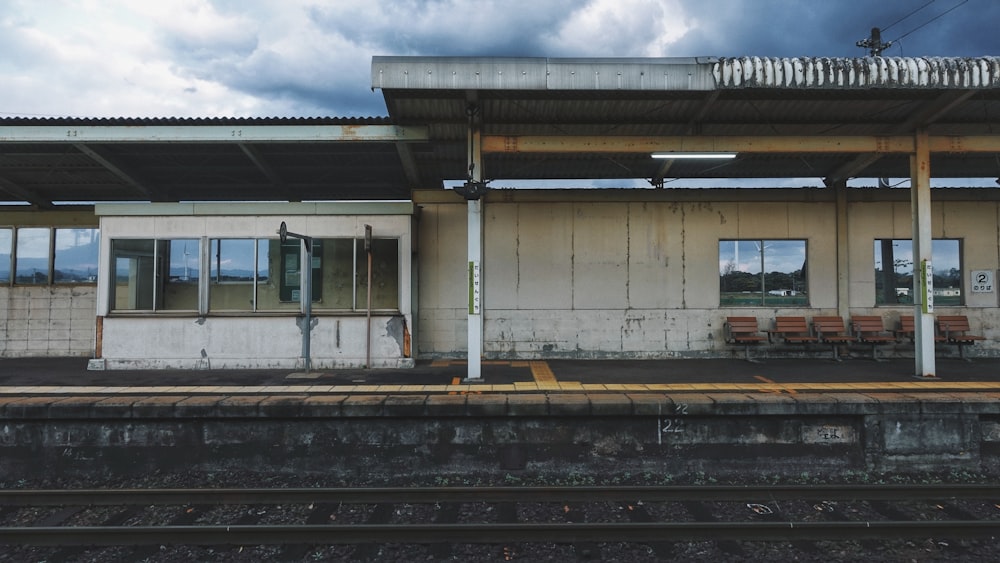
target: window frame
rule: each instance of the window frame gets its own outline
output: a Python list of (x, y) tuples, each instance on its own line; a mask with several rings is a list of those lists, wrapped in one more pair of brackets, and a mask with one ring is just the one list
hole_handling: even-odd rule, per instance
[[(284, 279), (282, 246), (278, 238), (261, 238), (250, 236), (206, 237), (198, 239), (178, 238), (119, 237), (109, 240), (109, 258), (108, 311), (113, 314), (196, 314), (200, 316), (221, 316), (273, 314), (299, 314), (301, 306), (298, 300), (281, 300), (280, 283)], [(317, 237), (312, 240), (327, 253), (333, 253), (339, 244), (342, 255), (324, 254), (319, 257), (313, 255), (313, 264), (319, 263), (317, 275), (321, 284), (314, 284), (314, 298), (312, 308), (313, 314), (361, 314), (367, 312), (364, 281), (367, 275), (363, 267), (366, 261), (363, 237)], [(178, 240), (199, 240), (198, 309), (182, 309), (164, 308), (161, 302), (163, 289), (159, 280), (162, 258), (160, 254), (161, 245)], [(153, 241), (152, 308), (117, 308), (116, 301), (120, 298), (117, 280), (119, 258), (127, 257), (115, 252), (118, 241)], [(253, 280), (215, 281), (218, 243), (229, 240), (254, 241)], [(379, 307), (373, 302), (372, 312), (394, 314), (401, 311), (402, 268), (401, 257), (402, 236), (388, 236), (372, 239), (381, 245), (390, 246), (395, 250), (384, 270), (395, 277), (391, 293), (392, 307)], [(245, 308), (222, 308), (212, 305), (213, 287), (252, 285), (252, 306)], [(338, 268), (344, 271), (341, 282), (350, 284), (339, 290), (346, 290), (343, 307), (323, 307), (324, 297), (334, 304), (339, 301), (323, 294), (322, 283), (335, 283), (334, 271)], [(267, 278), (261, 278), (261, 248), (267, 248)], [(273, 299), (265, 297), (267, 306), (263, 306), (261, 292), (266, 289), (274, 292)], [(302, 256), (300, 248), (297, 271), (301, 272)], [(377, 278), (378, 272), (373, 271), (373, 278)]]
[[(718, 239), (719, 308), (799, 307), (810, 308), (810, 298), (808, 268), (809, 241), (805, 238), (727, 238), (729, 239)], [(782, 243), (802, 243), (802, 268), (788, 272), (777, 272), (792, 278), (791, 288), (780, 288), (793, 292), (789, 295), (770, 295), (768, 292), (767, 277), (768, 258), (766, 249)], [(741, 272), (757, 278), (758, 289), (738, 292), (743, 295), (747, 295), (746, 299), (727, 298), (725, 294), (736, 294), (736, 291), (723, 291), (726, 282), (725, 276), (736, 272)], [(751, 251), (755, 255), (760, 255), (760, 272), (755, 272), (738, 269), (738, 250), (740, 245), (753, 244), (757, 248)], [(723, 265), (723, 244), (734, 244), (734, 258)], [(801, 284), (801, 292), (796, 287), (796, 278)], [(795, 272), (800, 272), (799, 276), (795, 277)]]
[[(55, 225), (8, 224), (0, 226), (0, 230), (10, 233), (7, 260), (9, 269), (9, 273), (6, 279), (0, 279), (0, 286), (12, 287), (17, 286), (28, 287), (51, 286), (96, 286), (100, 268), (100, 244), (101, 238), (99, 226), (79, 225)], [(91, 257), (94, 265), (92, 279), (80, 280), (81, 279), (69, 280), (57, 279), (56, 272), (57, 258), (60, 252), (59, 245), (59, 234), (63, 231), (93, 231), (91, 236), (93, 247)], [(19, 232), (25, 229), (36, 229), (48, 231), (47, 250), (46, 258), (47, 270), (44, 281), (34, 282), (19, 281), (17, 272), (19, 251)]]
[[(108, 310), (114, 313), (165, 314), (191, 314), (202, 315), (204, 307), (202, 303), (203, 284), (207, 282), (203, 272), (205, 263), (203, 238), (159, 238), (137, 237), (120, 237), (109, 240), (109, 259)], [(118, 241), (145, 242), (152, 242), (152, 255), (133, 253), (130, 257), (150, 257), (153, 269), (149, 275), (151, 304), (150, 308), (116, 308), (118, 284), (118, 266), (119, 258), (129, 258), (129, 254), (117, 255), (115, 247)], [(195, 241), (197, 245), (197, 277), (193, 280), (180, 278), (172, 280), (171, 268), (174, 264), (171, 248), (172, 244), (178, 241)], [(169, 307), (164, 303), (168, 285), (176, 287), (196, 287), (196, 294), (193, 308)], [(185, 257), (185, 265), (190, 261)], [(168, 249), (165, 254), (162, 249)]]
[[(913, 306), (912, 293), (914, 289), (913, 282), (914, 270), (912, 247), (912, 238), (874, 238), (873, 244), (874, 300), (874, 306), (879, 307)], [(886, 302), (885, 293), (884, 271), (878, 268), (878, 264), (885, 261), (881, 250), (887, 241), (893, 246), (903, 243), (910, 245), (908, 251), (910, 259), (908, 272), (898, 272), (895, 266), (892, 271), (897, 278), (894, 294), (896, 298), (896, 302)], [(967, 295), (965, 279), (964, 252), (964, 238), (958, 237), (932, 238), (931, 264), (947, 263), (951, 260), (935, 260), (934, 247), (943, 243), (953, 242), (957, 244), (957, 287), (959, 291), (958, 303), (954, 303), (938, 295), (934, 296), (935, 304), (939, 306), (954, 307), (965, 307)], [(905, 288), (906, 292), (899, 294), (898, 276), (909, 277), (909, 281)], [(910, 296), (909, 300), (899, 300), (902, 295)], [(934, 283), (933, 288), (938, 289), (940, 284)]]

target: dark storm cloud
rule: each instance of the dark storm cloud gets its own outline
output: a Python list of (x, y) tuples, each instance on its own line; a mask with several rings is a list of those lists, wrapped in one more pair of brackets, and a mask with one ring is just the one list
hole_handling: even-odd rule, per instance
[(686, 12), (696, 27), (670, 47), (670, 55), (757, 56), (782, 57), (809, 56), (851, 57), (865, 56), (869, 52), (855, 45), (857, 41), (867, 37), (873, 27), (883, 28), (883, 41), (897, 40), (884, 54), (888, 56), (970, 56), (993, 55), (1000, 51), (994, 26), (1000, 19), (1000, 3), (990, 0), (889, 0), (879, 2), (864, 0), (848, 0), (813, 2), (796, 2), (781, 0), (763, 0), (751, 2), (736, 0), (722, 0), (705, 2), (685, 2)]
[(885, 28), (883, 39), (897, 41), (885, 54), (891, 56), (1000, 56), (996, 23), (1000, 21), (1000, 0), (592, 0), (199, 0), (165, 3), (112, 0), (61, 3), (59, 10), (32, 0), (0, 1), (0, 62), (7, 84), (0, 92), (0, 114), (75, 115), (141, 115), (334, 116), (385, 116), (381, 92), (370, 90), (370, 63), (374, 55), (449, 56), (572, 57), (808, 56), (861, 57), (868, 53), (854, 44), (876, 26)]
[(474, 2), (454, 0), (410, 0), (399, 2), (387, 2), (380, 5), (341, 3), (311, 9), (311, 17), (319, 27), (339, 29), (345, 39), (361, 45), (377, 46), (380, 53), (399, 55), (447, 56), (543, 56), (551, 47), (553, 37), (568, 14), (581, 7), (583, 3), (571, 0), (547, 1)]

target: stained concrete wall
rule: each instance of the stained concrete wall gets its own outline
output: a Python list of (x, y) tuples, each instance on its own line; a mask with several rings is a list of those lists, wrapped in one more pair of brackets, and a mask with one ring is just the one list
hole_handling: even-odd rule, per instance
[[(373, 237), (399, 239), (399, 311), (374, 311), (369, 334), (364, 302), (354, 310), (324, 310), (324, 304), (314, 305), (310, 341), (310, 364), (317, 368), (362, 367), (368, 364), (370, 334), (371, 367), (412, 367), (406, 344), (412, 324), (411, 259), (412, 218), (407, 204), (370, 202), (352, 214), (350, 204), (230, 204), (225, 206), (206, 204), (99, 206), (102, 232), (101, 249), (102, 271), (109, 271), (111, 240), (122, 238), (244, 238), (275, 239), (279, 224), (286, 221), (287, 230), (317, 238), (365, 238), (365, 225), (373, 225)], [(165, 368), (304, 368), (302, 317), (297, 304), (292, 308), (241, 313), (228, 311), (200, 316), (195, 312), (114, 311), (110, 303), (107, 275), (98, 283), (96, 311), (102, 318), (101, 358), (91, 362), (92, 369)]]
[(93, 354), (95, 338), (95, 287), (91, 285), (54, 285), (50, 286), (24, 286), (0, 287), (0, 357), (22, 357), (87, 356)]
[[(96, 290), (93, 284), (11, 285), (0, 285), (0, 357), (20, 357), (89, 356), (93, 354), (95, 341)], [(75, 228), (98, 227), (98, 221), (90, 206), (73, 206), (69, 210), (41, 211), (28, 207), (9, 207), (0, 212), (0, 226), (16, 229), (22, 227), (56, 227)]]
[[(724, 342), (723, 325), (726, 315), (757, 316), (764, 328), (777, 315), (839, 314), (837, 254), (837, 205), (832, 189), (760, 190), (553, 190), (545, 192), (499, 191), (488, 194), (484, 207), (484, 355), (494, 358), (651, 358), (728, 356), (743, 353)], [(462, 199), (447, 192), (417, 192), (414, 199), (422, 209), (419, 233), (421, 240), (418, 332), (419, 355), (462, 357), (467, 343), (466, 205)], [(807, 241), (809, 306), (794, 308), (719, 308), (719, 244), (720, 239), (803, 239)], [(909, 190), (849, 190), (847, 214), (849, 313), (883, 315), (887, 327), (894, 328), (900, 314), (913, 314), (909, 306), (876, 307), (873, 244), (879, 238), (910, 238)], [(963, 239), (963, 272), (998, 269), (998, 202), (981, 200), (983, 191), (956, 190), (946, 193), (936, 190), (932, 206), (933, 237)], [(996, 293), (974, 294), (965, 291), (965, 307), (939, 308), (938, 313), (968, 314), (974, 330), (988, 338), (972, 352), (997, 355), (1000, 330)], [(901, 345), (897, 353), (912, 354), (912, 347)]]
[(680, 475), (702, 473), (713, 476), (842, 478), (851, 471), (858, 474), (966, 471), (996, 476), (1000, 464), (1000, 420), (997, 402), (975, 393), (918, 396), (888, 393), (795, 394), (526, 393), (453, 395), (416, 393), (397, 395), (207, 395), (31, 397), (0, 397), (0, 471), (8, 480), (140, 474), (151, 471), (213, 472), (234, 471), (342, 477), (405, 475), (415, 480), (451, 476), (489, 480), (511, 475)]

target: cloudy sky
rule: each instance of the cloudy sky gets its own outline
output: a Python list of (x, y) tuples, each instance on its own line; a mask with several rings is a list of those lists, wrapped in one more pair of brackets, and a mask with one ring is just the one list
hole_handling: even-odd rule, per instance
[(883, 41), (895, 40), (887, 56), (967, 56), (1000, 55), (996, 25), (1000, 20), (1000, 2), (993, 0), (576, 0), (3, 0), (0, 4), (0, 117), (241, 117), (386, 116), (382, 95), (369, 89), (372, 55), (589, 57), (792, 56), (862, 57), (867, 51), (855, 45), (875, 27), (883, 28)]

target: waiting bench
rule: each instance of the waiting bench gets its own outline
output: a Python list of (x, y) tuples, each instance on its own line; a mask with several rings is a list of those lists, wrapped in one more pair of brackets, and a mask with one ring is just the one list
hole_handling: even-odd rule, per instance
[(818, 338), (812, 334), (809, 328), (805, 317), (787, 316), (779, 316), (775, 318), (774, 329), (768, 331), (768, 337), (769, 341), (780, 340), (788, 344), (800, 344), (808, 348), (810, 344), (818, 342)]
[(744, 346), (746, 360), (752, 362), (749, 351), (750, 345), (756, 345), (767, 341), (767, 337), (761, 333), (756, 317), (739, 317), (733, 316), (727, 318), (724, 326), (725, 330), (725, 338), (727, 342)]
[(833, 361), (841, 361), (838, 352), (838, 348), (856, 341), (856, 338), (847, 333), (844, 323), (843, 318), (839, 316), (816, 316), (812, 318), (812, 327), (815, 335), (820, 343), (831, 345), (833, 354)]
[(851, 322), (852, 332), (859, 342), (865, 344), (870, 344), (872, 347), (872, 359), (876, 361), (881, 361), (878, 355), (878, 346), (882, 346), (892, 344), (896, 342), (896, 337), (890, 332), (886, 330), (882, 316), (876, 315), (857, 315), (851, 317)]
[[(912, 315), (901, 315), (899, 319), (899, 326), (896, 332), (897, 338), (907, 338), (912, 344), (915, 339), (915, 317)], [(945, 341), (945, 337), (935, 330), (934, 336), (934, 340), (937, 344)]]
[(969, 322), (967, 317), (963, 315), (941, 315), (936, 317), (940, 332), (943, 336), (945, 342), (958, 346), (959, 352), (960, 359), (965, 359), (964, 350), (964, 346), (975, 344), (976, 341), (985, 340), (985, 337), (971, 333)]

